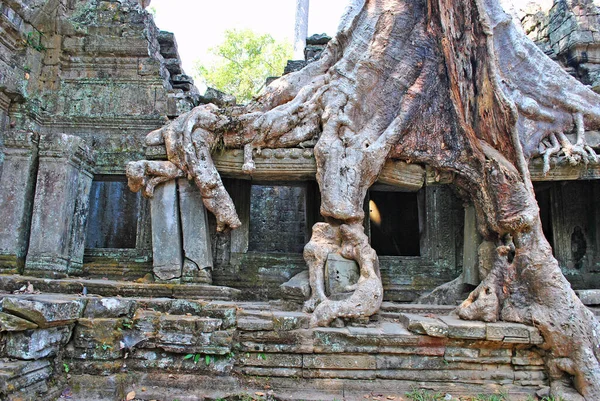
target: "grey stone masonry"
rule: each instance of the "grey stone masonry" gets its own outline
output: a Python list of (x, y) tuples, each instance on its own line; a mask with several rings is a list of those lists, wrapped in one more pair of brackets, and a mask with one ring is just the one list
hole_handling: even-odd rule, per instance
[(84, 249), (86, 226), (89, 204), (89, 195), (93, 177), (94, 156), (92, 152), (81, 138), (68, 135), (42, 135), (40, 141), (39, 164), (33, 210), (29, 248), (26, 260), (25, 271), (30, 275), (58, 276), (81, 271)]
[(0, 272), (14, 272), (21, 271), (24, 264), (29, 238), (29, 232), (35, 180), (35, 171), (37, 167), (38, 136), (30, 132), (7, 132), (2, 134), (4, 145), (4, 160), (3, 167), (0, 171), (0, 209), (3, 213), (0, 213)]

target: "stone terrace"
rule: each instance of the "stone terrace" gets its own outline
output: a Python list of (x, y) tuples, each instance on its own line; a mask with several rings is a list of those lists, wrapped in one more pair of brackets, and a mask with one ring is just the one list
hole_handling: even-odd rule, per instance
[[(453, 307), (384, 303), (381, 312), (369, 320), (347, 322), (345, 327), (309, 329), (310, 315), (297, 311), (300, 305), (282, 301), (260, 302), (235, 302), (226, 300), (227, 296), (235, 297), (235, 291), (220, 286), (221, 300), (208, 300), (210, 293), (191, 295), (194, 299), (165, 298), (156, 288), (167, 285), (133, 284), (138, 295), (155, 293), (158, 297), (126, 297), (106, 289), (119, 287), (116, 282), (87, 280), (87, 294), (11, 294), (21, 282), (5, 275), (1, 280), (0, 325), (0, 399), (13, 400), (55, 399), (90, 400), (122, 399), (133, 390), (138, 400), (184, 400), (213, 399), (246, 392), (258, 398), (270, 395), (276, 399), (339, 400), (400, 398), (415, 385), (457, 396), (505, 391), (515, 400), (524, 399), (547, 385), (540, 345), (544, 342), (537, 329), (521, 324), (468, 322), (449, 316)], [(36, 280), (34, 290), (44, 287), (82, 290), (82, 285), (65, 285), (69, 280)], [(96, 288), (112, 296), (94, 295)], [(177, 295), (176, 289), (171, 288), (170, 296)]]

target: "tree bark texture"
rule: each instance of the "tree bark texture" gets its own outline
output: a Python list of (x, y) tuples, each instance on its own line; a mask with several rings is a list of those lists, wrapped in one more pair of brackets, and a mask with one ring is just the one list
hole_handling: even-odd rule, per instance
[[(337, 318), (368, 316), (378, 311), (383, 295), (377, 257), (362, 229), (364, 198), (388, 157), (426, 165), (455, 174), (454, 185), (475, 205), (479, 230), (486, 241), (492, 243), (486, 259), (492, 261), (491, 271), (456, 311), (462, 319), (521, 322), (539, 327), (546, 341), (548, 370), (554, 394), (566, 393), (572, 384), (586, 401), (600, 400), (599, 324), (578, 299), (563, 276), (542, 232), (538, 209), (527, 167), (529, 159), (543, 156), (547, 171), (553, 158), (562, 158), (573, 164), (596, 162), (596, 153), (585, 144), (584, 129), (600, 126), (600, 97), (568, 75), (536, 47), (495, 0), (368, 0), (330, 43), (320, 60), (271, 84), (265, 93), (248, 106), (224, 109), (211, 105), (201, 106), (148, 135), (147, 144), (165, 144), (169, 162), (132, 162), (127, 169), (131, 188), (151, 196), (154, 184), (186, 174), (198, 184), (206, 207), (216, 215), (219, 231), (240, 226), (235, 210), (210, 157), (211, 149), (222, 146), (245, 148), (245, 172), (253, 171), (252, 149), (289, 147), (317, 138), (315, 149), (318, 181), (322, 199), (321, 212), (326, 222), (313, 226), (313, 236), (305, 248), (305, 257), (310, 270), (312, 294), (304, 309), (313, 312), (312, 325), (326, 325)], [(331, 251), (356, 260), (362, 271), (353, 296), (343, 301), (328, 300), (323, 289), (323, 265)], [(578, 135), (574, 144), (564, 134), (573, 131)]]

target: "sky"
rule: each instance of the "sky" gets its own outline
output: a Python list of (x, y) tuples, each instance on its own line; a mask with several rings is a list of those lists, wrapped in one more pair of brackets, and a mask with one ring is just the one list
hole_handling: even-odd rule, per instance
[[(226, 29), (241, 28), (248, 28), (260, 33), (270, 33), (275, 39), (293, 41), (296, 0), (156, 0), (152, 0), (149, 9), (155, 10), (155, 21), (159, 29), (174, 32), (183, 66), (188, 75), (192, 75), (194, 62), (198, 59), (205, 63), (211, 58), (208, 49), (217, 45), (223, 40), (223, 33)], [(339, 21), (349, 0), (311, 0), (309, 10), (309, 36), (316, 33), (326, 33), (331, 36), (335, 34)]]

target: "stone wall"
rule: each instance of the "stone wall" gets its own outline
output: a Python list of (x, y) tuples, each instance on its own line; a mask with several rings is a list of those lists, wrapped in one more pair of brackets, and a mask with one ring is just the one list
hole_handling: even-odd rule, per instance
[(526, 3), (516, 3), (518, 14), (524, 28), (531, 39), (550, 57), (561, 64), (574, 76), (585, 84), (589, 85), (596, 91), (600, 91), (600, 10), (594, 0), (539, 0)]
[[(102, 180), (123, 181), (125, 163), (144, 157), (144, 135), (167, 122), (167, 116), (176, 116), (197, 104), (199, 96), (190, 78), (183, 74), (173, 34), (158, 31), (150, 14), (142, 10), (137, 1), (69, 0), (3, 2), (0, 6), (0, 145), (1, 220), (0, 237), (0, 271), (10, 272), (37, 271), (57, 271), (67, 274), (119, 274), (117, 267), (127, 264), (127, 271), (139, 278), (151, 270), (152, 257), (149, 207), (147, 200), (139, 200), (129, 225), (135, 227), (127, 246), (109, 245), (111, 230), (93, 230), (95, 235), (85, 246), (88, 215), (115, 218), (128, 211), (127, 203), (115, 198), (101, 199), (107, 192), (94, 190)], [(58, 230), (56, 241), (67, 241), (58, 245), (35, 233), (39, 230), (53, 232), (54, 228), (47, 226), (48, 216), (74, 222), (76, 229)], [(89, 160), (82, 164), (75, 150), (72, 157), (55, 152), (65, 142), (77, 142)], [(74, 189), (62, 182), (68, 169), (87, 180)], [(55, 215), (71, 199), (80, 199), (61, 215)]]
[[(352, 323), (344, 328), (308, 328), (310, 315), (261, 304), (172, 299), (82, 297), (62, 295), (5, 295), (1, 301), (0, 321), (3, 330), (0, 334), (0, 398), (7, 400), (53, 399), (60, 395), (75, 400), (121, 400), (133, 391), (136, 399), (190, 399), (221, 398), (242, 392), (269, 394), (274, 399), (288, 398), (310, 400), (371, 398), (383, 393), (400, 398), (415, 382), (427, 383), (427, 388), (456, 396), (505, 391), (515, 398), (523, 398), (547, 387), (540, 347), (543, 341), (536, 329), (522, 324), (466, 322), (444, 315), (449, 309), (401, 309), (385, 303), (377, 321)], [(423, 312), (440, 314), (435, 318), (416, 315)]]
[[(243, 289), (249, 298), (277, 298), (282, 295), (279, 286), (306, 268), (300, 252), (319, 216), (311, 142), (298, 149), (265, 149), (262, 155), (255, 155), (257, 167), (252, 184), (291, 182), (306, 187), (304, 202), (293, 194), (293, 201), (282, 201), (267, 230), (255, 230), (250, 215), (269, 210), (250, 198), (253, 186), (240, 171), (241, 150), (214, 157), (222, 175), (237, 180), (230, 188), (243, 225), (231, 234), (217, 235), (194, 190), (184, 180), (160, 187), (153, 204), (137, 195), (122, 196), (125, 162), (142, 158), (164, 159), (164, 149), (143, 149), (145, 134), (201, 102), (234, 103), (233, 99), (213, 91), (201, 97), (181, 67), (174, 35), (157, 29), (151, 17), (136, 1), (80, 0), (28, 1), (2, 2), (0, 17), (0, 188), (0, 272), (47, 276), (80, 275), (95, 277), (223, 284)], [(419, 240), (419, 250), (408, 255), (381, 255), (381, 270), (388, 300), (408, 302), (465, 271), (473, 272), (477, 235), (465, 216), (463, 205), (444, 184), (451, 181), (419, 166), (408, 166), (394, 161), (385, 167), (378, 183), (418, 194), (418, 233), (404, 233)], [(523, 25), (542, 48), (582, 81), (594, 86), (598, 14), (592, 1), (556, 1), (520, 10)], [(583, 232), (587, 251), (572, 268), (570, 245), (574, 227), (559, 218), (563, 210), (556, 206), (553, 227), (558, 256), (566, 274), (578, 289), (598, 284), (596, 224), (587, 224)], [(534, 180), (599, 179), (598, 167), (556, 168), (543, 177), (533, 171)], [(315, 59), (329, 38), (317, 35), (307, 41), (306, 59)], [(589, 131), (586, 135), (592, 146), (598, 147), (600, 135)], [(270, 249), (271, 238), (283, 242)], [(297, 207), (305, 202), (304, 217)], [(475, 275), (466, 281), (476, 285)], [(58, 218), (65, 224), (50, 224)], [(366, 230), (374, 229), (367, 220)]]

